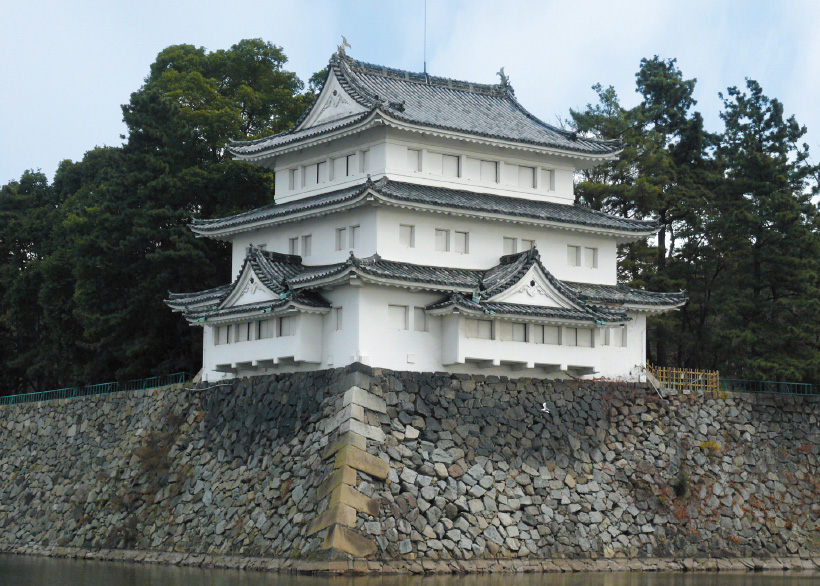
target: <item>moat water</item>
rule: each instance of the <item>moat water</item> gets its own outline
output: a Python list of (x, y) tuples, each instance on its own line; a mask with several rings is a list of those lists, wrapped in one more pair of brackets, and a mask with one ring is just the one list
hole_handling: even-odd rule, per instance
[(264, 586), (534, 586), (815, 586), (820, 583), (820, 573), (813, 572), (785, 573), (707, 573), (612, 573), (459, 575), (435, 576), (367, 576), (343, 577), (299, 576), (251, 571), (216, 570), (143, 564), (68, 560), (20, 556), (0, 555), (0, 586)]

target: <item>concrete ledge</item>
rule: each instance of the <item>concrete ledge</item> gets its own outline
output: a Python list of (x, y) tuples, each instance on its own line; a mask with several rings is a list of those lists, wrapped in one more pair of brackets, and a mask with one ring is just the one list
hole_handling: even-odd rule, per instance
[(333, 549), (346, 553), (357, 558), (363, 558), (374, 554), (378, 550), (375, 541), (363, 536), (352, 530), (340, 525), (334, 525), (329, 528), (324, 541), (320, 549), (324, 550)]
[(330, 508), (340, 504), (343, 504), (351, 507), (358, 511), (365, 513), (374, 517), (378, 517), (379, 507), (379, 501), (375, 499), (367, 497), (356, 489), (345, 484), (340, 484), (331, 494), (329, 505)]
[(330, 508), (310, 523), (306, 535), (309, 536), (314, 534), (333, 525), (342, 525), (352, 527), (356, 527), (356, 510), (345, 504), (340, 504)]
[(336, 454), (334, 468), (340, 468), (343, 466), (349, 466), (376, 478), (383, 480), (387, 478), (389, 471), (389, 464), (385, 461), (362, 450), (352, 445), (348, 445), (341, 448)]

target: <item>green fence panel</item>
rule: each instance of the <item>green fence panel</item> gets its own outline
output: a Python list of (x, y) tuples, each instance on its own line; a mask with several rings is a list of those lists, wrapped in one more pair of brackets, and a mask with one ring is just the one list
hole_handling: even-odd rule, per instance
[(815, 395), (820, 394), (814, 385), (807, 383), (800, 383), (776, 381), (760, 381), (741, 379), (728, 379), (720, 378), (721, 389), (725, 391), (738, 392), (768, 394), (807, 395)]
[(192, 378), (189, 373), (180, 372), (167, 375), (157, 376), (141, 379), (130, 380), (122, 383), (112, 382), (93, 384), (77, 387), (71, 387), (38, 392), (0, 397), (0, 405), (12, 405), (16, 404), (82, 397), (94, 395), (107, 394), (123, 391), (130, 391), (143, 390), (178, 384), (188, 383)]

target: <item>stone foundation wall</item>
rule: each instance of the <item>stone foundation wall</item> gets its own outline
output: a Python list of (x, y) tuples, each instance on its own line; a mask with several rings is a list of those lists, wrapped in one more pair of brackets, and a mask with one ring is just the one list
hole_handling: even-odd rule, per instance
[(300, 560), (345, 559), (350, 553), (384, 561), (646, 557), (724, 557), (815, 556), (820, 548), (820, 403), (817, 399), (740, 395), (718, 398), (663, 394), (642, 386), (599, 381), (572, 382), (374, 370), (357, 365), (345, 369), (244, 379), (224, 386), (179, 387), (0, 408), (0, 550), (133, 550)]

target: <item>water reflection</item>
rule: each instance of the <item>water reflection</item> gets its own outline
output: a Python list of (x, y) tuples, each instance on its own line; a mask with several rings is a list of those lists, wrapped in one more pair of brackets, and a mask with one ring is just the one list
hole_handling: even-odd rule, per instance
[(34, 557), (0, 555), (0, 586), (189, 586), (194, 584), (205, 586), (490, 586), (816, 586), (820, 581), (820, 573), (710, 574), (654, 573), (500, 574), (431, 576), (368, 576), (346, 577), (299, 576), (249, 571), (219, 570), (110, 562), (64, 560)]

